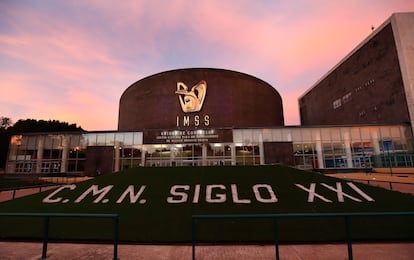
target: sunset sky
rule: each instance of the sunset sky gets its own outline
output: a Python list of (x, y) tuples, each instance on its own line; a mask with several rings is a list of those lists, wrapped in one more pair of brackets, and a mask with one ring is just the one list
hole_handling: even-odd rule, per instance
[(276, 88), (282, 96), (286, 125), (299, 125), (298, 99), (303, 93), (359, 44), (372, 33), (371, 26), (378, 27), (395, 12), (414, 12), (414, 0), (350, 0), (346, 1), (316, 0), (277, 1), (265, 0), (181, 0), (115, 1), (90, 0), (86, 1), (26, 0), (0, 0), (0, 116), (9, 117), (14, 122), (20, 119), (56, 120), (76, 124), (87, 130), (117, 130), (119, 99), (124, 90), (133, 83), (146, 76), (172, 69), (196, 67), (207, 67), (229, 69), (253, 75), (267, 82)]

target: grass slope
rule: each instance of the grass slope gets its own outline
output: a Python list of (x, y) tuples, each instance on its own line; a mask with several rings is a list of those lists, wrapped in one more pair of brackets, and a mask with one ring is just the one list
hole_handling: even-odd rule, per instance
[[(210, 214), (257, 214), (333, 212), (385, 212), (414, 211), (414, 197), (410, 195), (391, 191), (358, 183), (353, 184), (375, 201), (371, 201), (359, 193), (345, 181), (315, 173), (303, 171), (281, 166), (255, 166), (253, 167), (211, 167), (137, 168), (118, 173), (104, 175), (91, 180), (76, 184), (72, 189), (66, 188), (53, 195), (53, 190), (6, 202), (0, 204), (0, 212), (48, 212), (71, 213), (118, 213), (120, 217), (120, 240), (153, 243), (191, 242), (191, 215)], [(199, 241), (215, 241), (248, 242), (269, 241), (273, 239), (273, 220), (248, 219), (240, 220), (197, 220), (197, 237)], [(306, 219), (283, 219), (279, 221), (279, 238), (283, 241), (331, 241), (344, 239), (345, 235), (343, 220), (339, 218), (310, 218)], [(414, 238), (414, 224), (413, 217), (384, 217), (366, 218), (352, 218), (352, 235), (356, 240), (375, 239), (393, 239), (402, 240)], [(103, 219), (68, 219), (51, 219), (50, 236), (55, 239), (82, 239), (105, 240), (111, 239), (113, 230), (112, 221)], [(1, 217), (0, 226), (0, 238), (41, 238), (43, 219)], [(131, 184), (134, 188), (133, 195), (138, 194), (142, 184), (146, 186), (135, 203), (131, 203), (129, 194), (122, 200), (122, 196)], [(309, 192), (295, 184), (298, 184), (309, 190), (314, 184), (316, 194), (312, 202), (308, 202)], [(100, 190), (109, 186), (107, 194), (87, 192), (93, 184)], [(329, 188), (337, 189), (338, 182), (345, 194), (342, 203), (336, 191)], [(208, 187), (212, 188), (211, 199), (207, 193)], [(49, 196), (50, 203), (42, 202)], [(174, 185), (178, 185), (175, 191), (170, 191)], [(277, 198), (277, 203), (272, 196), (271, 190)]]

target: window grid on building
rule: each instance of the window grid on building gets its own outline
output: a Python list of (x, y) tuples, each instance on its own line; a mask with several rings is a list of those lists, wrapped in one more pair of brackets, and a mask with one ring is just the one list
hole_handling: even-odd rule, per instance
[(129, 168), (147, 166), (204, 166), (227, 165), (259, 165), (266, 164), (269, 159), (267, 155), (266, 144), (291, 144), (291, 150), (292, 166), (302, 169), (339, 168), (407, 167), (414, 167), (413, 150), (413, 142), (409, 126), (395, 126), (309, 127), (293, 127), (254, 129), (233, 129), (233, 142), (223, 143), (156, 144), (143, 144), (143, 132), (101, 132), (61, 134), (25, 135), (14, 135), (11, 140), (6, 171), (20, 173), (54, 173), (61, 172), (83, 174), (87, 170), (88, 150), (92, 147), (106, 147), (112, 159), (111, 170), (116, 171), (124, 170)]

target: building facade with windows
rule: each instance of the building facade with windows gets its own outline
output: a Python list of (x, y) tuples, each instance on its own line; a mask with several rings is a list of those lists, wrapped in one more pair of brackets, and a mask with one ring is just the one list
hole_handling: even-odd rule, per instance
[(181, 69), (159, 73), (137, 81), (125, 90), (120, 99), (118, 131), (71, 133), (45, 133), (16, 135), (12, 137), (6, 167), (6, 173), (60, 173), (92, 175), (119, 171), (133, 167), (197, 166), (286, 164), (297, 168), (319, 170), (369, 170), (373, 168), (396, 167), (414, 167), (412, 120), (411, 106), (414, 102), (410, 92), (413, 87), (414, 59), (409, 59), (413, 55), (412, 28), (406, 25), (413, 22), (413, 14), (398, 14), (393, 16), (345, 59), (299, 99), (302, 126), (284, 126), (282, 98), (273, 86), (251, 75), (223, 69), (203, 68)]
[(394, 124), (407, 123), (413, 126), (414, 118), (414, 13), (395, 13), (349, 54), (299, 98), (301, 125), (305, 126), (312, 125), (375, 124)]
[(315, 170), (328, 169), (332, 170), (345, 169), (369, 170), (373, 168), (396, 167), (414, 167), (414, 158), (412, 150), (412, 141), (411, 127), (407, 125), (367, 125), (361, 126), (301, 127), (289, 127), (226, 129), (231, 133), (228, 142), (209, 142), (169, 143), (147, 144), (144, 138), (145, 132), (138, 131), (123, 132), (119, 131), (109, 132), (64, 133), (48, 134), (29, 134), (13, 136), (6, 171), (8, 173), (55, 173), (59, 172), (92, 175), (117, 171), (133, 167), (196, 166), (240, 165), (256, 165), (282, 163), (298, 168)]

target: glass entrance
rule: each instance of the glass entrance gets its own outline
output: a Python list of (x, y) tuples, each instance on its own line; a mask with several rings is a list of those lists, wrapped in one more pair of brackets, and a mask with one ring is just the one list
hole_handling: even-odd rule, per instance
[(151, 167), (180, 166), (201, 166), (224, 165), (232, 165), (232, 153), (231, 144), (219, 143), (208, 144), (206, 143), (197, 143), (195, 144), (187, 144), (155, 145), (145, 145), (145, 166)]

